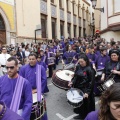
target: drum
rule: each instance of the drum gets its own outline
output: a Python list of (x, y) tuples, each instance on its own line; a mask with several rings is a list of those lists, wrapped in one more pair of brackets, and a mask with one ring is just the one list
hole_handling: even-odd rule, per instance
[(55, 64), (55, 57), (49, 57), (48, 60), (48, 65), (52, 65)]
[(109, 79), (102, 84), (100, 85), (102, 86), (98, 86), (98, 89), (102, 92), (106, 90), (112, 85), (115, 83), (115, 82), (113, 78), (111, 78)]
[(67, 94), (67, 100), (69, 104), (75, 108), (80, 107), (83, 103), (83, 96), (84, 94), (80, 89), (72, 88), (69, 90), (68, 89), (66, 96)]
[(101, 76), (103, 72), (104, 68), (100, 69), (97, 69), (96, 76)]
[(73, 77), (72, 75), (75, 73), (69, 70), (58, 70), (53, 74), (52, 79), (52, 83), (56, 86), (62, 89), (67, 90), (69, 89), (68, 84), (71, 80)]
[(41, 99), (41, 102), (38, 102), (37, 99), (37, 93), (36, 93), (34, 94), (33, 95), (33, 104), (31, 113), (30, 120), (41, 120), (42, 117), (46, 111), (46, 103), (44, 98), (41, 94), (42, 101)]
[(74, 70), (75, 66), (75, 64), (73, 63), (68, 63), (70, 64), (66, 64), (64, 68), (64, 69), (69, 70)]
[(63, 54), (63, 49), (59, 49), (59, 53), (62, 54)]

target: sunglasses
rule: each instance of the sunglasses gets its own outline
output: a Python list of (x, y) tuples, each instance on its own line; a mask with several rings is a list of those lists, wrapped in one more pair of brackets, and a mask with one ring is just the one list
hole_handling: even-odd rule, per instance
[(14, 69), (14, 66), (9, 66), (11, 67), (6, 66), (6, 69)]

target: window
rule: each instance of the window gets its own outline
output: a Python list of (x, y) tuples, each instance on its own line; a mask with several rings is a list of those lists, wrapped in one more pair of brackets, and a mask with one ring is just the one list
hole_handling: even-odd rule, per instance
[(82, 9), (82, 16), (84, 20), (84, 9)]
[(52, 19), (52, 38), (55, 39), (56, 37), (56, 20), (54, 19)]
[(79, 37), (81, 37), (81, 27), (79, 27)]
[(88, 21), (88, 16), (89, 18), (88, 14), (89, 15), (87, 11), (86, 13), (86, 21)]
[(62, 8), (63, 8), (62, 5), (62, 0), (59, 0), (59, 7)]
[(114, 13), (120, 12), (120, 0), (114, 0)]
[(74, 25), (74, 37), (76, 37), (76, 25)]
[(42, 38), (46, 38), (46, 34), (47, 28), (46, 30), (47, 24), (47, 17), (45, 16), (41, 16), (41, 26), (42, 34)]
[(83, 19), (83, 28), (85, 28), (85, 19)]
[(2, 16), (0, 14), (0, 29), (5, 30), (5, 26)]
[(83, 37), (86, 37), (86, 30), (87, 29), (83, 28)]
[(70, 1), (66, 0), (67, 10), (68, 12), (69, 10), (69, 2)]
[(71, 24), (68, 23), (68, 27), (67, 25), (68, 31), (68, 37), (71, 37)]
[(75, 3), (73, 1), (72, 6), (73, 10), (73, 14), (75, 14)]
[(51, 0), (52, 3), (54, 3), (54, 0)]
[(63, 36), (64, 36), (64, 22), (61, 21), (60, 24), (60, 35)]

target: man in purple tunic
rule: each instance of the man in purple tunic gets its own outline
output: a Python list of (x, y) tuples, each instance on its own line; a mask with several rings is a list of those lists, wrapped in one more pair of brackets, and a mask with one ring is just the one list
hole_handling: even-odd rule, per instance
[[(37, 59), (37, 55), (35, 53), (31, 53), (28, 58), (29, 60), (29, 64), (27, 64), (21, 67), (19, 73), (21, 76), (25, 78), (31, 83), (32, 87), (32, 93), (36, 93), (37, 92), (36, 85), (36, 73)], [(42, 66), (41, 67), (41, 74), (40, 78), (41, 76), (42, 89), (42, 93), (50, 92), (49, 91), (47, 85), (47, 80), (45, 68)]]
[(16, 113), (11, 110), (8, 108), (7, 107), (4, 102), (0, 101), (0, 120), (26, 120), (24, 119)]
[[(5, 103), (8, 108), (10, 108), (13, 97), (14, 92), (16, 85), (18, 77), (19, 76), (17, 72), (18, 66), (18, 62), (16, 58), (12, 57), (10, 57), (7, 61), (6, 65), (7, 71), (8, 74), (1, 77), (0, 78), (0, 101), (6, 102)], [(22, 115), (21, 115), (25, 120), (29, 120), (30, 118), (33, 101), (32, 103), (32, 91), (31, 86), (28, 80), (24, 79), (24, 82), (21, 95), (19, 108), (18, 108), (19, 110), (22, 109)], [(19, 103), (13, 103), (17, 105)], [(16, 96), (15, 97), (16, 99)]]

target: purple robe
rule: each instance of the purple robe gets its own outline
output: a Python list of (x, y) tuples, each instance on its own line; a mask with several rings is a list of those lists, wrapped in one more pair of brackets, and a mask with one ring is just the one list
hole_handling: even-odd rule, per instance
[(5, 113), (3, 117), (1, 118), (3, 119), (0, 119), (1, 120), (27, 120), (25, 119), (24, 119), (16, 113), (11, 110), (8, 108), (7, 108)]
[[(35, 66), (31, 66), (28, 64), (23, 66), (20, 68), (19, 74), (23, 77), (27, 79), (31, 84), (32, 85), (32, 89), (36, 89), (36, 69), (37, 63)], [(42, 66), (41, 67), (41, 74), (40, 78), (41, 76), (42, 89), (42, 93), (50, 92), (49, 91), (47, 85), (47, 80), (45, 68)]]
[[(45, 63), (47, 66), (48, 64), (47, 55), (43, 55), (41, 59), (42, 62), (46, 62)], [(44, 57), (46, 57), (45, 60), (46, 61), (44, 61)]]
[[(70, 62), (74, 62), (72, 60), (74, 56), (76, 56), (77, 53), (76, 53), (72, 51), (68, 52), (67, 50), (63, 55), (63, 60), (65, 60), (65, 64), (69, 64)], [(70, 61), (67, 59), (71, 58), (71, 60)]]
[[(8, 78), (8, 75), (7, 75), (0, 77), (0, 101), (6, 102), (5, 103), (8, 108), (10, 108), (11, 103), (14, 91), (16, 84), (17, 78), (12, 79)], [(25, 120), (29, 120), (30, 118), (33, 101), (32, 103), (32, 91), (30, 83), (29, 84), (28, 80), (25, 79), (25, 81), (23, 87), (21, 98), (20, 103), (20, 107), (18, 108), (23, 110), (22, 116)]]
[(88, 53), (87, 56), (90, 61), (91, 59), (91, 64), (95, 62), (96, 54), (94, 54)]
[(41, 61), (36, 63), (38, 63), (38, 64), (43, 66), (45, 68), (45, 72), (47, 69), (47, 64), (46, 66), (45, 62)]
[(85, 119), (86, 120), (94, 120), (92, 119), (96, 120), (100, 120), (98, 118), (98, 110), (96, 111), (90, 112)]
[(110, 61), (110, 59), (108, 55), (104, 56), (100, 55), (101, 56), (97, 56), (95, 59), (95, 63), (98, 70), (99, 69), (104, 68), (106, 63)]

